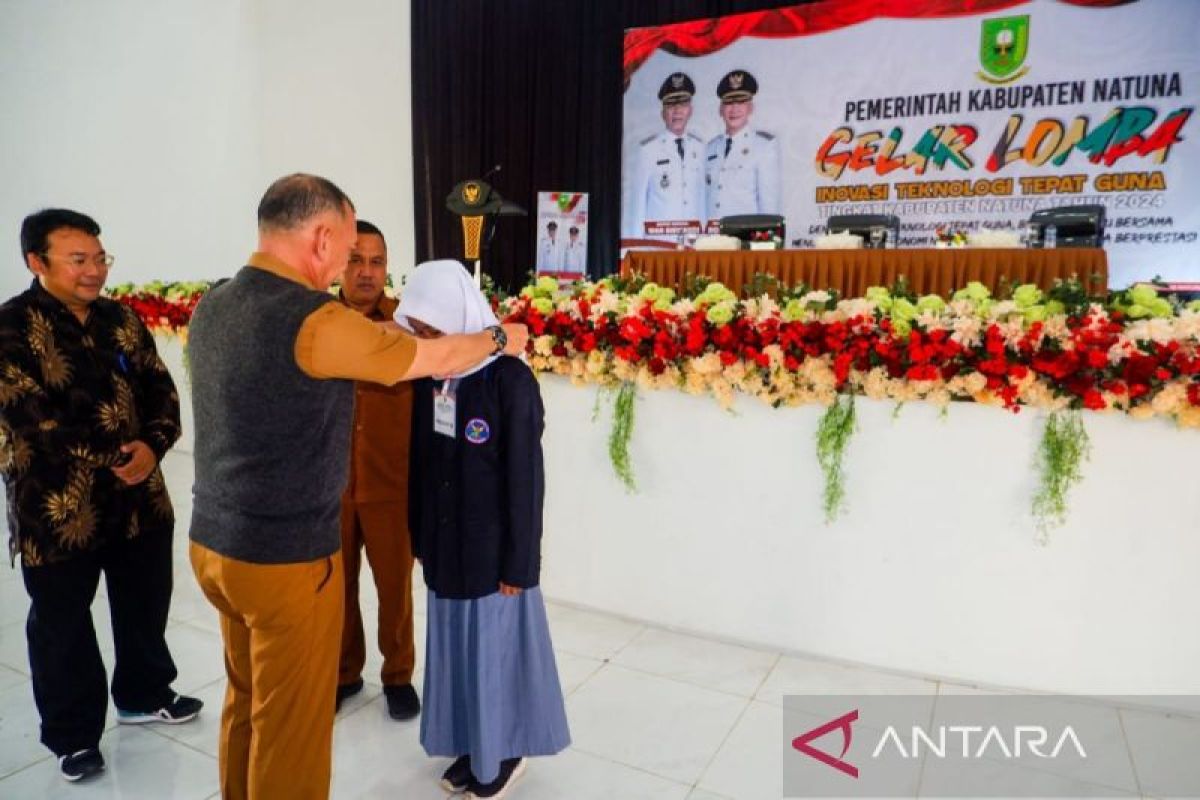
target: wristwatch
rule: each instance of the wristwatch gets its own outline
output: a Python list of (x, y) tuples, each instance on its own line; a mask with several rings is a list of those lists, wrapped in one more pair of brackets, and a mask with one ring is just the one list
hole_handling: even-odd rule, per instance
[(494, 325), (484, 328), (486, 332), (490, 333), (496, 346), (491, 355), (497, 355), (501, 354), (507, 345), (508, 341), (506, 333), (500, 325)]

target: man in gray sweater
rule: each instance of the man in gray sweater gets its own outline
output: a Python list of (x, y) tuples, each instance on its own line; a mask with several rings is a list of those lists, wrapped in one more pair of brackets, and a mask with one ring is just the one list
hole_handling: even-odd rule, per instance
[(523, 353), (528, 334), (523, 325), (497, 326), (478, 334), (423, 341), (373, 322), (338, 302), (326, 289), (345, 267), (357, 234), (354, 205), (331, 181), (312, 175), (295, 174), (273, 182), (258, 205), (259, 249), (232, 279), (217, 284), (198, 305), (188, 330), (196, 431), (191, 560), (200, 587), (220, 613), (228, 683), (220, 736), (220, 767), (223, 798), (327, 798), (329, 789), (334, 702), (344, 598), (339, 535), (339, 499), (347, 479), (355, 380), (388, 384), (425, 376), (460, 372), (494, 353)]

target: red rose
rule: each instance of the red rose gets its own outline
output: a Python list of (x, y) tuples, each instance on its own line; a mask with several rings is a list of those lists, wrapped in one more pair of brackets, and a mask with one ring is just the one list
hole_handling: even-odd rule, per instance
[(1005, 347), (1004, 340), (999, 330), (995, 325), (991, 325), (987, 330), (985, 336), (985, 349), (987, 353), (993, 356), (1003, 354)]
[(1017, 403), (1017, 391), (1016, 387), (1009, 385), (1005, 385), (1000, 388), (999, 394), (1006, 408), (1010, 409), (1015, 413), (1019, 411), (1019, 407)]
[(1094, 389), (1088, 389), (1083, 396), (1083, 403), (1086, 408), (1093, 410), (1104, 410), (1107, 406), (1106, 401), (1101, 393)]
[(1140, 353), (1133, 353), (1126, 359), (1121, 372), (1122, 377), (1128, 384), (1145, 384), (1149, 383), (1156, 367), (1155, 359)]
[(628, 362), (635, 363), (640, 359), (636, 348), (627, 346), (619, 346), (614, 349), (614, 355), (620, 359)]
[(626, 317), (620, 324), (619, 330), (620, 336), (631, 344), (636, 345), (650, 334), (650, 330), (640, 318), (636, 317)]
[(725, 350), (733, 347), (736, 343), (736, 337), (733, 325), (725, 325), (720, 327), (715, 328), (712, 334), (712, 339), (718, 348)]
[(851, 366), (852, 358), (848, 353), (839, 353), (834, 360), (834, 369), (837, 385), (840, 386), (844, 384), (848, 378)]
[(908, 369), (906, 376), (909, 380), (920, 381), (936, 380), (939, 376), (939, 372), (935, 367), (928, 365), (914, 365)]
[(1087, 365), (1093, 369), (1101, 369), (1108, 365), (1108, 360), (1107, 353), (1099, 350), (1087, 350), (1086, 355)]

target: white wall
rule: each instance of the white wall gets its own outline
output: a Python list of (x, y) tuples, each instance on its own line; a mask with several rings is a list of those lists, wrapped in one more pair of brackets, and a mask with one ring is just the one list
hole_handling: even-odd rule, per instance
[(299, 170), (331, 177), (355, 202), (360, 216), (377, 224), (387, 236), (392, 273), (402, 273), (414, 260), (414, 224), (411, 115), (410, 3), (406, 0), (349, 0), (337, 4), (324, 0), (259, 0), (255, 3), (260, 63), (258, 100), (261, 123), (260, 147), (257, 158), (258, 182), (264, 188), (274, 177)]
[(283, 173), (300, 170), (326, 174), (351, 195), (362, 214), (386, 230), (396, 265), (411, 263), (413, 225), (409, 81), (409, 3), (351, 0), (335, 5), (315, 0), (103, 0), (0, 0), (0, 246), (0, 298), (21, 290), (30, 279), (19, 258), (18, 233), (21, 217), (42, 206), (63, 205), (90, 213), (102, 224), (104, 245), (119, 258), (110, 282), (215, 278), (232, 273), (254, 246), (254, 210), (265, 185)]

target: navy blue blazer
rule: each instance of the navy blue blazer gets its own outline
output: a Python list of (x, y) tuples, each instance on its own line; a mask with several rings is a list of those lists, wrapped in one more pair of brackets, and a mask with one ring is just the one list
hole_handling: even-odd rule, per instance
[(482, 370), (459, 380), (456, 391), (454, 438), (434, 431), (434, 395), (443, 382), (423, 378), (414, 385), (409, 480), (409, 523), (414, 555), (422, 561), (426, 584), (441, 598), (474, 599), (497, 592), (500, 582), (527, 589), (539, 585), (544, 477), (541, 438), (544, 426), (544, 410), (537, 381), (529, 367), (517, 358), (502, 356)]

